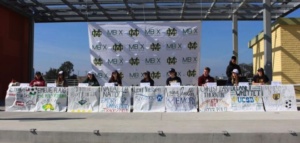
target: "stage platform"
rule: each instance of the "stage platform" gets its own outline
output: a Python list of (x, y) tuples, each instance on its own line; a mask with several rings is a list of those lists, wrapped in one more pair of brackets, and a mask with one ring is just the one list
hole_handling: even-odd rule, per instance
[(19, 112), (15, 113), (11, 112), (0, 112), (0, 143), (19, 143), (23, 142), (30, 143), (119, 143), (300, 143), (300, 112), (251, 112), (243, 113), (245, 112), (211, 113), (50, 113), (43, 112), (25, 113)]

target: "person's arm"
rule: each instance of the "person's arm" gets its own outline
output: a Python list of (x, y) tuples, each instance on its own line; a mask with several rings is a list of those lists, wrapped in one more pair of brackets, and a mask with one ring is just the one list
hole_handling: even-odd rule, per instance
[(37, 86), (46, 86), (46, 84), (45, 80), (41, 80), (39, 85)]
[(34, 85), (34, 80), (32, 80), (29, 85), (29, 86), (33, 87), (34, 86), (33, 83)]
[(121, 78), (118, 82), (118, 86), (122, 86), (122, 81)]
[(226, 71), (226, 73), (227, 77), (231, 77), (231, 73), (232, 73), (230, 66), (228, 64)]
[(237, 66), (239, 73), (240, 77), (242, 74), (242, 72), (240, 66), (239, 65)]
[(215, 82), (215, 79), (212, 77), (211, 76), (209, 82)]
[(154, 80), (151, 80), (150, 82), (150, 86), (154, 86)]
[(252, 85), (260, 85), (260, 83), (257, 83), (256, 80), (257, 80), (255, 75), (252, 79)]
[(269, 78), (265, 75), (264, 74), (265, 78), (265, 84), (268, 84), (269, 82)]
[(97, 78), (94, 82), (94, 86), (100, 86), (99, 81), (98, 83)]
[(169, 78), (167, 78), (166, 83), (167, 86), (171, 85), (169, 83)]
[(180, 83), (180, 84), (182, 87), (182, 83), (181, 78), (178, 77), (178, 79)]
[(198, 86), (202, 86), (203, 84), (203, 78), (202, 80), (201, 75), (198, 79)]

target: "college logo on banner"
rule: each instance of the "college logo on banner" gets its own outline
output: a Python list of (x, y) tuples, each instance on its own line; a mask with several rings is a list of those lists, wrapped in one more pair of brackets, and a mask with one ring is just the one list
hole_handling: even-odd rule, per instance
[[(115, 22), (111, 23), (103, 22), (92, 22), (88, 23), (90, 57), (93, 71), (95, 71), (97, 79), (101, 85), (109, 81), (105, 74), (108, 74), (109, 78), (112, 72), (116, 70), (123, 73), (124, 77), (122, 81), (122, 86), (139, 85), (143, 77), (137, 78), (137, 74), (133, 75), (133, 73), (142, 73), (146, 71), (155, 71), (154, 75), (155, 79), (155, 86), (165, 86), (168, 75), (164, 74), (170, 70), (170, 68), (174, 68), (178, 73), (182, 73), (182, 85), (188, 85), (197, 84), (197, 78), (194, 78), (199, 74), (200, 58), (200, 37), (201, 21), (181, 21), (177, 22), (169, 21), (152, 21), (150, 22)], [(191, 76), (187, 76), (187, 70), (193, 70), (188, 74)], [(196, 75), (194, 76), (193, 68), (196, 72)], [(158, 71), (161, 74), (157, 74)]]
[(284, 85), (280, 86), (262, 86), (263, 93), (264, 95), (263, 97), (266, 111), (297, 111), (296, 98), (294, 87), (293, 85)]

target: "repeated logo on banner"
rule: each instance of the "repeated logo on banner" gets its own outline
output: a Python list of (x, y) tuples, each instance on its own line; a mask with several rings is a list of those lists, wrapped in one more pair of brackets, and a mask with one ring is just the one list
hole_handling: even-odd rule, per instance
[(166, 87), (166, 111), (169, 112), (197, 112), (197, 106), (198, 100), (197, 87), (190, 86), (186, 86), (184, 87)]
[(83, 87), (69, 87), (68, 90), (69, 90), (68, 105), (68, 112), (99, 112), (99, 108), (100, 92), (100, 88), (96, 87), (91, 87), (87, 88)]
[(165, 112), (165, 87), (161, 86), (156, 86), (158, 87), (134, 87), (133, 90), (133, 100), (134, 98), (133, 105), (133, 111), (136, 112)]
[(264, 97), (263, 95), (264, 104), (267, 112), (268, 111), (297, 111), (297, 107), (294, 87), (293, 85), (288, 85), (286, 86), (263, 86), (262, 88)]
[(28, 112), (41, 111), (46, 112), (50, 111), (59, 112), (65, 112), (68, 107), (68, 112), (129, 112), (132, 104), (131, 100), (133, 94), (133, 112), (197, 112), (197, 108), (199, 108), (199, 112), (214, 112), (237, 111), (247, 112), (250, 111), (297, 111), (296, 98), (293, 85), (285, 85), (283, 86), (234, 86), (204, 87), (191, 86), (171, 87), (160, 86), (146, 87), (71, 87), (67, 88), (57, 87), (49, 87), (45, 88), (35, 87), (10, 87), (7, 91), (6, 99), (5, 101), (6, 111), (23, 111)]
[(200, 37), (201, 21), (180, 22), (161, 22), (157, 21), (155, 22), (116, 22), (112, 23), (92, 22), (88, 23), (89, 39), (91, 57), (91, 61), (93, 69), (96, 73), (96, 77), (101, 85), (108, 81), (112, 71), (117, 70), (123, 73), (123, 85), (129, 86), (132, 85), (138, 85), (143, 77), (140, 74), (146, 71), (151, 71), (151, 76), (155, 82), (155, 86), (164, 86), (168, 75), (163, 73), (167, 73), (171, 68), (175, 68), (178, 72), (182, 73), (180, 76), (184, 85), (196, 85), (198, 72), (200, 61)]
[(102, 112), (130, 112), (131, 88), (132, 87), (102, 87), (100, 94), (100, 102), (99, 111)]

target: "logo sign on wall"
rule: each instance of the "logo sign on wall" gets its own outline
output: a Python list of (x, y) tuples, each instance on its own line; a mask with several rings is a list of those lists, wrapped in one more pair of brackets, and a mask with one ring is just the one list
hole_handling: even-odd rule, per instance
[(264, 96), (263, 97), (264, 102), (266, 110), (267, 111), (297, 111), (296, 97), (295, 94), (294, 86), (292, 85), (286, 85), (284, 86), (264, 86), (262, 87)]
[(88, 23), (89, 46), (91, 53), (90, 57), (93, 70), (96, 72), (96, 77), (100, 83), (102, 85), (108, 81), (112, 71), (117, 70), (123, 73), (123, 85), (125, 86), (138, 85), (143, 77), (133, 77), (127, 76), (134, 73), (142, 73), (146, 71), (150, 71), (152, 77), (155, 81), (155, 86), (164, 86), (168, 75), (163, 73), (167, 73), (172, 68), (176, 69), (177, 72), (182, 73), (180, 76), (184, 85), (196, 84), (198, 79), (194, 77), (199, 75), (200, 57), (200, 38), (201, 22), (199, 21), (180, 22), (164, 21), (158, 21), (154, 22), (115, 22), (111, 23), (103, 22), (92, 22)]

